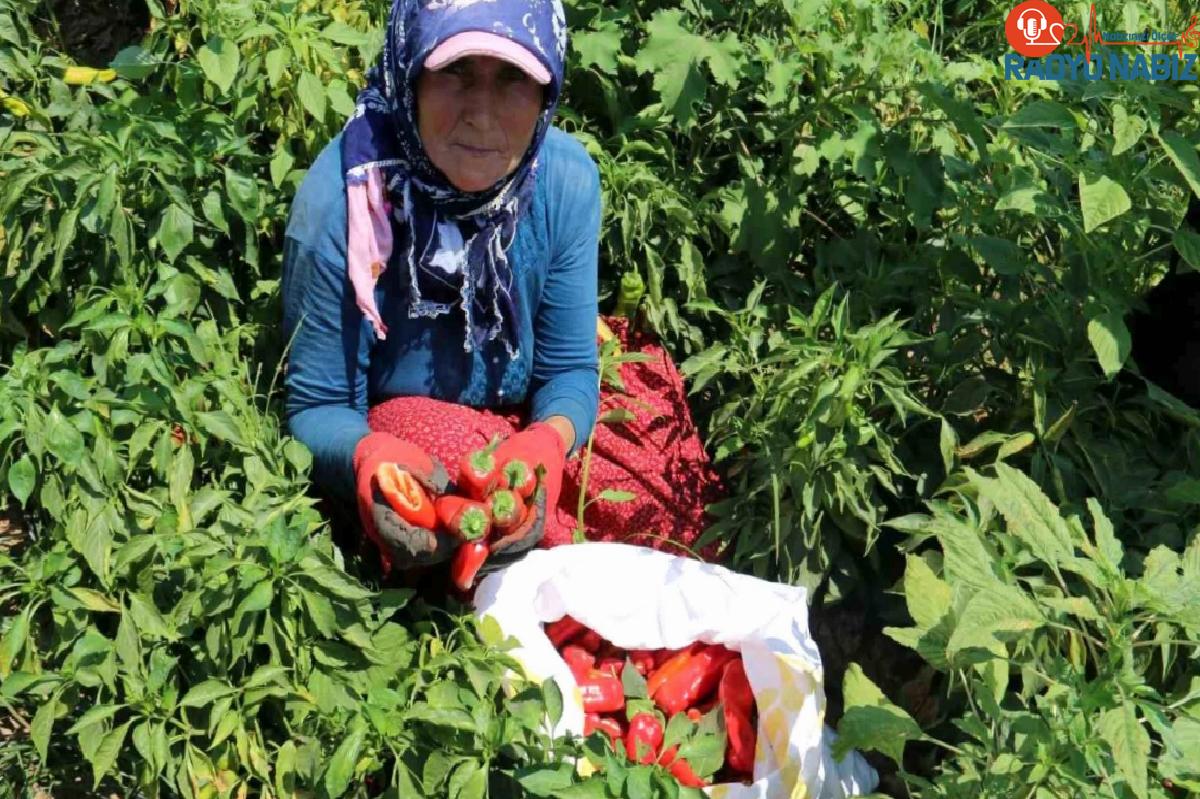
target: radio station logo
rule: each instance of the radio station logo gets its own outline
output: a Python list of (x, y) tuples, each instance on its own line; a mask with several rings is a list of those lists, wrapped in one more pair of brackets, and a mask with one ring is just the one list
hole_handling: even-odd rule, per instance
[[(1027, 0), (1014, 7), (1006, 18), (1005, 36), (1013, 51), (1004, 56), (1005, 79), (1028, 80), (1033, 77), (1050, 80), (1097, 80), (1200, 81), (1200, 69), (1197, 64), (1200, 46), (1200, 24), (1196, 15), (1192, 16), (1186, 29), (1181, 32), (1155, 30), (1127, 31), (1103, 30), (1098, 26), (1095, 4), (1091, 4), (1087, 29), (1083, 33), (1076, 24), (1066, 21), (1055, 7), (1044, 0)], [(1148, 52), (1147, 48), (1174, 48), (1174, 52)], [(1083, 52), (1069, 50), (1081, 45)]]

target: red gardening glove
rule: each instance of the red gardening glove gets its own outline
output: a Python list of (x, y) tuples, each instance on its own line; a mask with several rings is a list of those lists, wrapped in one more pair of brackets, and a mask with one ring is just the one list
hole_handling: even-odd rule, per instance
[(356, 486), (356, 496), (360, 520), (364, 530), (379, 551), (384, 575), (388, 574), (393, 565), (403, 568), (434, 563), (452, 556), (455, 540), (446, 534), (409, 525), (394, 512), (379, 491), (374, 478), (380, 463), (395, 463), (408, 472), (434, 497), (444, 494), (449, 483), (448, 475), (442, 464), (415, 445), (386, 433), (373, 432), (364, 437), (357, 446), (353, 458)]
[(543, 535), (547, 513), (554, 513), (559, 500), (566, 455), (566, 448), (561, 436), (553, 427), (543, 422), (536, 422), (502, 442), (493, 453), (501, 475), (509, 461), (519, 460), (535, 471), (541, 466), (544, 471), (541, 485), (533, 496), (534, 507), (529, 519), (515, 530), (493, 544), (492, 551), (495, 555), (522, 552), (536, 545)]

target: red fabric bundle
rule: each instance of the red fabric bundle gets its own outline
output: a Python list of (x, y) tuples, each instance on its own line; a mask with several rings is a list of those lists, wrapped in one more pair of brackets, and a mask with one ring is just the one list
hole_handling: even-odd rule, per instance
[[(652, 357), (647, 363), (628, 363), (620, 366), (626, 394), (601, 386), (600, 415), (621, 406), (637, 417), (621, 424), (596, 424), (586, 496), (589, 501), (607, 489), (628, 491), (637, 497), (629, 502), (598, 501), (588, 507), (583, 521), (587, 540), (627, 542), (683, 554), (671, 541), (691, 548), (708, 523), (704, 507), (722, 497), (724, 488), (709, 461), (687, 405), (684, 381), (664, 348), (648, 333), (629, 334), (627, 319), (604, 318), (626, 352), (637, 351)], [(422, 447), (453, 472), (463, 453), (486, 444), (493, 435), (508, 436), (525, 424), (526, 408), (477, 409), (422, 397), (401, 397), (381, 403), (369, 411), (368, 422), (373, 430), (388, 432)], [(571, 543), (576, 520), (584, 458), (587, 453), (585, 441), (577, 456), (569, 459), (564, 473), (560, 500), (555, 517), (548, 519), (542, 547)], [(715, 556), (716, 544), (698, 554), (710, 560)]]

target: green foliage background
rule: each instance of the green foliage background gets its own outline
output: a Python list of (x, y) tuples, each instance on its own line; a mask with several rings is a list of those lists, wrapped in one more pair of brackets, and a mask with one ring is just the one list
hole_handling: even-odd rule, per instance
[[(602, 293), (635, 269), (649, 286), (643, 316), (681, 360), (710, 449), (732, 488), (708, 534), (737, 570), (810, 586), (816, 604), (865, 603), (938, 679), (939, 702), (917, 722), (905, 696), (885, 697), (856, 666), (845, 673), (842, 741), (895, 759), (900, 781), (920, 796), (1164, 798), (1200, 790), (1200, 557), (1197, 468), (1200, 416), (1137, 375), (1124, 318), (1174, 261), (1200, 269), (1200, 233), (1181, 223), (1189, 198), (1200, 195), (1200, 94), (1195, 83), (1004, 81), (1003, 6), (983, 3), (757, 0), (745, 3), (574, 0), (568, 8), (574, 43), (561, 125), (582, 138), (600, 165), (605, 196)], [(0, 0), (0, 452), (0, 480), (21, 533), (0, 554), (1, 796), (108, 794), (148, 796), (548, 796), (674, 796), (677, 790), (636, 768), (583, 782), (569, 768), (579, 742), (550, 742), (542, 718), (560, 702), (554, 691), (504, 680), (503, 643), (490, 631), (349, 571), (305, 489), (310, 457), (280, 426), (277, 329), (282, 226), (305, 167), (339, 127), (378, 45), (384, 1), (149, 0), (150, 31), (113, 61), (117, 79), (70, 86), (53, 19), (35, 0)], [(1178, 2), (1116, 2), (1099, 8), (1102, 28), (1183, 30), (1189, 16)], [(1061, 9), (1083, 25), (1086, 3)]]

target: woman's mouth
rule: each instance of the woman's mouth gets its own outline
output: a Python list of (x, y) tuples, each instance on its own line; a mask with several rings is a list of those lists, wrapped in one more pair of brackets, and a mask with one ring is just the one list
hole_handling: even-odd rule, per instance
[(459, 143), (454, 145), (468, 155), (474, 157), (487, 157), (495, 155), (498, 151), (493, 148), (485, 148)]

